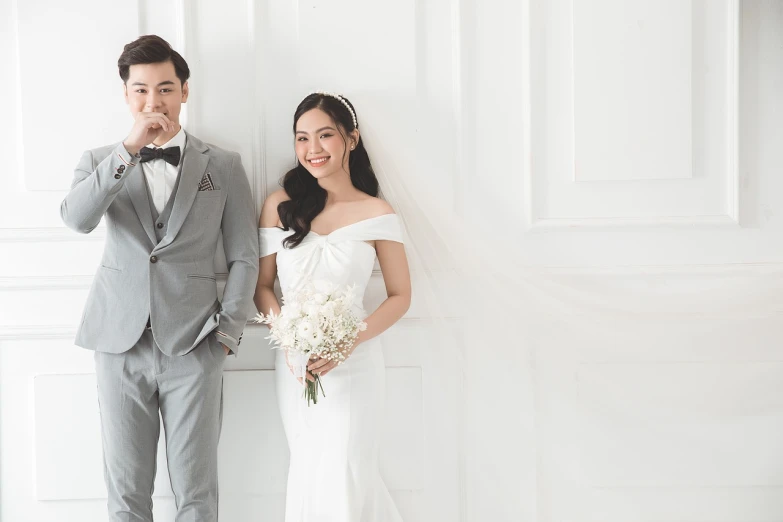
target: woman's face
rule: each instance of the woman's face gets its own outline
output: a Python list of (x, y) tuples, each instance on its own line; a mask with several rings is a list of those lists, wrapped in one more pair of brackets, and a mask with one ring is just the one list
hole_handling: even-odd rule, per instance
[[(326, 113), (319, 109), (312, 109), (302, 115), (296, 123), (295, 142), (295, 149), (298, 160), (316, 179), (322, 179), (338, 172), (348, 172), (348, 154), (346, 154), (346, 144), (335, 122)], [(353, 146), (353, 139), (349, 136), (348, 145)]]

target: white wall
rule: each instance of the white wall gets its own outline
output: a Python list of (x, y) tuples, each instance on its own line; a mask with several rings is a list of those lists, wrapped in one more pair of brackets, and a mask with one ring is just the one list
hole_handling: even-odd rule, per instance
[[(783, 258), (780, 167), (783, 163), (783, 93), (783, 3), (776, 1), (710, 1), (532, 0), (521, 2), (467, 2), (465, 14), (463, 92), (466, 106), (463, 139), (469, 151), (467, 175), (473, 183), (500, 186), (519, 219), (507, 232), (529, 252), (529, 260), (601, 294), (653, 296), (663, 310), (683, 310), (634, 331), (594, 329), (578, 338), (565, 322), (542, 327), (536, 340), (539, 396), (553, 400), (539, 404), (539, 520), (773, 521), (783, 518), (783, 413), (779, 394), (781, 362), (780, 269)], [(733, 314), (728, 318), (681, 306), (710, 295), (735, 298), (719, 305)]]
[[(783, 3), (778, 1), (442, 0), (385, 2), (361, 0), (258, 1), (142, 0), (120, 4), (96, 1), (0, 0), (0, 99), (9, 100), (0, 130), (0, 152), (8, 165), (0, 174), (0, 478), (0, 521), (105, 520), (92, 354), (71, 345), (77, 321), (102, 249), (103, 229), (81, 237), (62, 227), (58, 210), (81, 150), (123, 139), (130, 123), (115, 65), (123, 44), (141, 34), (158, 33), (183, 52), (193, 71), (185, 126), (198, 137), (241, 153), (258, 206), (292, 162), (290, 119), (299, 100), (314, 88), (414, 104), (427, 118), (393, 125), (420, 138), (415, 160), (448, 162), (455, 177), (443, 181), (444, 196), (468, 214), (482, 210), (468, 198), (479, 187), (506, 201), (515, 218), (507, 232), (530, 252), (529, 262), (602, 291), (652, 290), (664, 305), (689, 295), (735, 287), (742, 300), (726, 305), (739, 313), (731, 321), (699, 314), (652, 325), (651, 329), (574, 339), (568, 330), (545, 324), (535, 336), (539, 390), (559, 400), (540, 405), (539, 520), (779, 521), (783, 516), (783, 408), (778, 394), (782, 370), (779, 301), (753, 300), (761, 290), (779, 285), (783, 256), (783, 182), (777, 172), (783, 162)], [(456, 419), (434, 419), (423, 414), (439, 400), (422, 377), (422, 352), (414, 313), (383, 338), (389, 377), (389, 436), (384, 448), (384, 473), (406, 521), (482, 519), (464, 504), (457, 437), (428, 444), (423, 427), (444, 434)], [(241, 357), (227, 362), (225, 416), (221, 450), (222, 520), (281, 520), (287, 453), (274, 402), (271, 355), (263, 346), (263, 330), (247, 328)], [(172, 521), (173, 505), (162, 459), (154, 503), (157, 518)], [(628, 392), (620, 400), (602, 385), (617, 382)], [(427, 460), (445, 465), (433, 476)]]

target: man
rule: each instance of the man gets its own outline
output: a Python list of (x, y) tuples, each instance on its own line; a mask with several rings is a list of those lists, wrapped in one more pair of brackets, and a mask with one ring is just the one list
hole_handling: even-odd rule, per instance
[[(85, 152), (76, 167), (72, 188), (60, 206), (64, 224), (81, 233), (90, 233), (105, 216), (108, 233), (103, 257), (90, 292), (75, 343), (95, 352), (109, 515), (111, 521), (152, 521), (152, 500), (160, 412), (165, 430), (168, 465), (178, 514), (176, 520), (217, 521), (218, 498), (217, 449), (222, 413), (222, 368), (227, 353), (236, 353), (249, 312), (258, 272), (258, 246), (255, 210), (239, 155), (207, 144), (184, 131), (179, 122), (181, 104), (187, 102), (189, 69), (184, 59), (162, 38), (148, 34), (125, 46), (118, 63), (127, 102), (135, 121), (123, 142)], [(222, 303), (218, 299), (213, 263), (221, 231), (229, 272)]]

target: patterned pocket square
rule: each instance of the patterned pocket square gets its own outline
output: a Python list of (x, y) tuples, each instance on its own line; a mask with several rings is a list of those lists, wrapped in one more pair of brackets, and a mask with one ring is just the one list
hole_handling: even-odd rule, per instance
[(215, 186), (212, 181), (211, 174), (207, 171), (202, 178), (198, 186), (198, 191), (210, 191), (215, 190)]

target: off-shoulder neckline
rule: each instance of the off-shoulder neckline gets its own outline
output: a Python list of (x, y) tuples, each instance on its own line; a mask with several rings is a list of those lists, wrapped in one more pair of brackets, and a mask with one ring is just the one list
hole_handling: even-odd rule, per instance
[[(397, 213), (389, 213), (369, 218), (363, 219), (353, 223), (339, 227), (327, 234), (323, 234), (316, 232), (312, 230), (309, 233), (322, 237), (327, 237), (332, 235), (338, 232), (360, 224), (386, 217), (391, 216), (397, 216)], [(264, 227), (260, 230), (278, 230), (282, 232), (287, 232), (277, 227)]]

